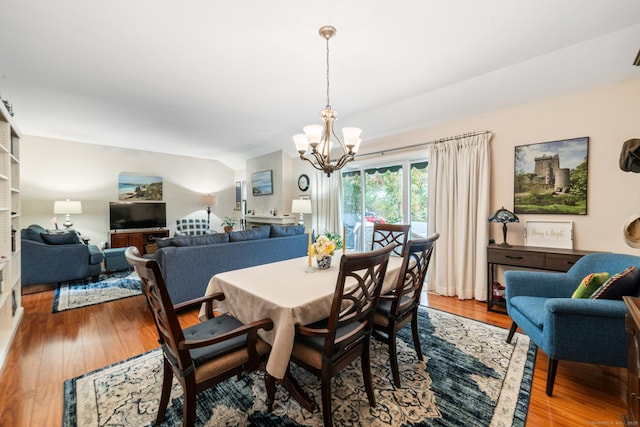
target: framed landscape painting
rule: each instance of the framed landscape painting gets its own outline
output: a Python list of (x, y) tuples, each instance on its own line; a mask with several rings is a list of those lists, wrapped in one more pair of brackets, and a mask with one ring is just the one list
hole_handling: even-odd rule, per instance
[(519, 214), (559, 214), (582, 215), (587, 214), (588, 137), (577, 138), (518, 146), (515, 147), (514, 206), (514, 213)]
[(269, 195), (273, 193), (272, 170), (267, 170), (265, 171), (256, 172), (252, 174), (252, 193), (254, 196), (265, 195)]

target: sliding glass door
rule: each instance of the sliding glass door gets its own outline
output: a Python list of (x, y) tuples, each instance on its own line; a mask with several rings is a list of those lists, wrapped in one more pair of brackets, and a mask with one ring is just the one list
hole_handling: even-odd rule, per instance
[(408, 161), (386, 166), (373, 167), (343, 172), (343, 215), (346, 228), (347, 249), (359, 251), (369, 250), (371, 246), (373, 224), (378, 223), (386, 223), (395, 224), (411, 222), (412, 226), (412, 236), (427, 236), (427, 162), (412, 163)]

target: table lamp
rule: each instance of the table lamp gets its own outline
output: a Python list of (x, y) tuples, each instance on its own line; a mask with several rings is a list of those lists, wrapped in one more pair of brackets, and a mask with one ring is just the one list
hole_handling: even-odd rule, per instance
[(311, 204), (311, 200), (307, 199), (293, 199), (292, 204), (291, 213), (299, 213), (299, 218), (298, 225), (304, 225), (304, 219), (303, 214), (312, 214)]
[(65, 221), (62, 225), (68, 229), (73, 226), (71, 219), (70, 214), (81, 214), (82, 210), (81, 201), (70, 201), (68, 198), (64, 201), (54, 201), (54, 214), (65, 214)]
[(503, 207), (492, 214), (489, 218), (489, 222), (495, 222), (503, 224), (503, 243), (499, 244), (498, 246), (507, 248), (513, 246), (506, 242), (507, 228), (507, 223), (515, 222), (519, 222), (519, 218), (515, 214), (508, 210)]

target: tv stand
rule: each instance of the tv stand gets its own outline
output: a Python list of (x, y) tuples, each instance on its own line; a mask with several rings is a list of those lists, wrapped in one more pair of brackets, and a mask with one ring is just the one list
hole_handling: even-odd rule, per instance
[(123, 230), (117, 231), (113, 230), (109, 232), (110, 240), (110, 248), (116, 248), (133, 246), (137, 247), (140, 254), (142, 255), (146, 254), (145, 245), (153, 243), (156, 238), (162, 238), (169, 237), (169, 229), (150, 229), (148, 230)]

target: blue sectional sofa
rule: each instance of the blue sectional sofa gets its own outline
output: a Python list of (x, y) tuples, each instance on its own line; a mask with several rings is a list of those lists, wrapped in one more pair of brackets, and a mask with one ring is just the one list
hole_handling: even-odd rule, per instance
[(306, 256), (308, 247), (308, 235), (304, 233), (304, 226), (288, 226), (268, 225), (247, 230), (196, 236), (182, 236), (155, 240), (159, 247), (153, 257), (158, 261), (173, 303), (176, 304), (203, 296), (211, 277), (218, 273), (294, 258)]
[(31, 285), (62, 282), (76, 280), (81, 280), (91, 277), (95, 282), (98, 278), (101, 272), (104, 256), (97, 246), (84, 244), (75, 231), (61, 232), (49, 232), (42, 227), (34, 224), (21, 231), (21, 262), (22, 270), (21, 281), (23, 287)]

